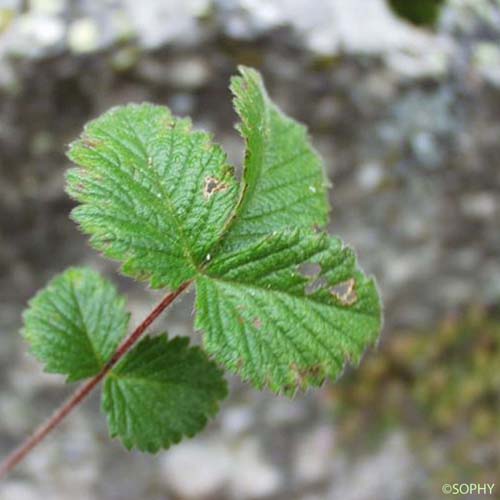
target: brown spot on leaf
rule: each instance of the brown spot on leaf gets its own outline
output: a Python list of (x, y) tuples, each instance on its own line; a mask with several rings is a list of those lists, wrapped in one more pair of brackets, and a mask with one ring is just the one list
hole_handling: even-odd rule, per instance
[(176, 121), (170, 118), (165, 118), (167, 119), (163, 119), (163, 123), (166, 128), (169, 129), (174, 128)]
[(290, 364), (290, 368), (296, 379), (298, 387), (305, 388), (308, 384), (307, 383), (311, 378), (313, 379), (324, 378), (324, 368), (320, 365), (315, 365), (308, 367), (300, 367), (295, 363)]
[(216, 178), (212, 177), (206, 177), (205, 181), (203, 193), (205, 198), (208, 199), (216, 192), (222, 192), (228, 189), (228, 184)]
[(260, 329), (262, 326), (262, 322), (260, 318), (255, 318), (253, 322), (253, 324), (256, 329)]
[(349, 280), (339, 283), (330, 289), (331, 294), (340, 301), (343, 305), (350, 306), (354, 304), (358, 300), (357, 294), (355, 289), (356, 283), (354, 278), (350, 278)]
[(86, 148), (90, 149), (94, 149), (98, 147), (102, 144), (101, 140), (86, 136), (82, 136), (82, 143)]

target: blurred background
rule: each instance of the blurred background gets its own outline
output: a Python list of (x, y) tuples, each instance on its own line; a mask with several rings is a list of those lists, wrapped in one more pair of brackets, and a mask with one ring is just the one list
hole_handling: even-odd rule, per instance
[[(168, 105), (177, 115), (191, 115), (197, 127), (211, 130), (237, 166), (241, 164), (243, 146), (235, 128), (227, 81), (240, 63), (261, 69), (271, 95), (287, 113), (307, 124), (333, 184), (331, 230), (356, 248), (363, 269), (376, 275), (384, 299), (386, 319), (380, 346), (366, 355), (359, 370), (348, 370), (338, 382), (289, 400), (258, 392), (231, 377), (231, 394), (217, 419), (200, 435), (154, 457), (124, 450), (118, 442), (109, 440), (97, 393), (85, 403), (0, 486), (0, 500), (91, 500), (184, 499), (389, 500), (442, 498), (441, 485), (454, 482), (494, 482), (499, 495), (500, 465), (500, 0), (491, 0), (47, 0), (0, 0), (0, 450), (4, 456), (71, 391), (58, 376), (43, 374), (18, 334), (26, 301), (55, 274), (71, 264), (87, 264), (109, 275), (129, 297), (136, 324), (160, 297), (116, 273), (116, 265), (98, 258), (67, 216), (73, 204), (64, 193), (65, 149), (86, 121), (115, 104), (146, 100)], [(192, 297), (185, 297), (156, 326), (200, 340), (192, 329)]]

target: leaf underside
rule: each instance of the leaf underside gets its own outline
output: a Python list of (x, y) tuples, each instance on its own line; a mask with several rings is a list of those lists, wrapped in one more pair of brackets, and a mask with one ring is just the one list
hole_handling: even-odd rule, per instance
[(23, 335), (30, 345), (31, 353), (44, 364), (47, 372), (67, 375), (67, 381), (74, 381), (95, 375), (99, 372), (114, 352), (125, 335), (130, 315), (126, 312), (124, 299), (118, 295), (114, 286), (89, 269), (79, 268), (71, 268), (52, 280), (47, 287), (38, 293), (31, 301), (23, 317), (24, 323)]
[(191, 437), (204, 427), (208, 418), (217, 413), (219, 401), (227, 396), (227, 387), (221, 372), (199, 347), (188, 347), (188, 339), (177, 337), (167, 341), (166, 334), (155, 338), (145, 337), (113, 371), (105, 382), (102, 399), (102, 407), (107, 416), (111, 437), (119, 436), (128, 449), (135, 447), (143, 451), (154, 452), (178, 442), (185, 436)]

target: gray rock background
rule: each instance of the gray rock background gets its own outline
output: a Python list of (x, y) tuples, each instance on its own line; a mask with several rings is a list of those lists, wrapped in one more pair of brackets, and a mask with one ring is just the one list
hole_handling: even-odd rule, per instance
[[(497, 304), (500, 296), (500, 120), (500, 0), (450, 0), (435, 31), (417, 29), (394, 17), (382, 0), (163, 0), (0, 0), (0, 450), (5, 454), (70, 392), (59, 377), (46, 375), (28, 355), (19, 335), (20, 314), (26, 302), (49, 278), (71, 264), (88, 264), (110, 275), (130, 297), (136, 323), (160, 296), (114, 273), (116, 266), (99, 259), (66, 216), (73, 205), (64, 193), (65, 149), (87, 120), (118, 103), (148, 100), (169, 105), (177, 115), (191, 115), (197, 127), (211, 129), (236, 165), (241, 163), (242, 143), (233, 127), (236, 119), (231, 107), (228, 80), (240, 62), (261, 69), (271, 95), (287, 113), (307, 124), (333, 183), (331, 230), (356, 248), (363, 268), (377, 276), (386, 306), (385, 342), (398, 327), (423, 327), (469, 303)], [(413, 452), (404, 433), (393, 433), (380, 448), (352, 461), (339, 450), (327, 392), (318, 390), (290, 401), (254, 391), (235, 378), (231, 380), (232, 392), (218, 418), (199, 436), (155, 457), (125, 452), (118, 443), (109, 441), (97, 396), (92, 397), (0, 487), (0, 500), (68, 499), (345, 499), (350, 500), (438, 498), (426, 485), (426, 471)], [(192, 334), (192, 298), (184, 298), (160, 323), (174, 334)]]

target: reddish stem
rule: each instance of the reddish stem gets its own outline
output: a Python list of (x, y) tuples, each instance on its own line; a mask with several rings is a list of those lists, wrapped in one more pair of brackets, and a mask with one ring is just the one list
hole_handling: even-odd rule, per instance
[(139, 339), (145, 331), (158, 317), (190, 284), (190, 282), (186, 282), (175, 291), (165, 296), (162, 300), (125, 340), (98, 374), (79, 387), (54, 413), (49, 419), (36, 429), (34, 433), (30, 436), (17, 448), (0, 463), (0, 479), (4, 478), (7, 474), (29, 454), (64, 418), (68, 414), (84, 400), (117, 363), (133, 346)]

